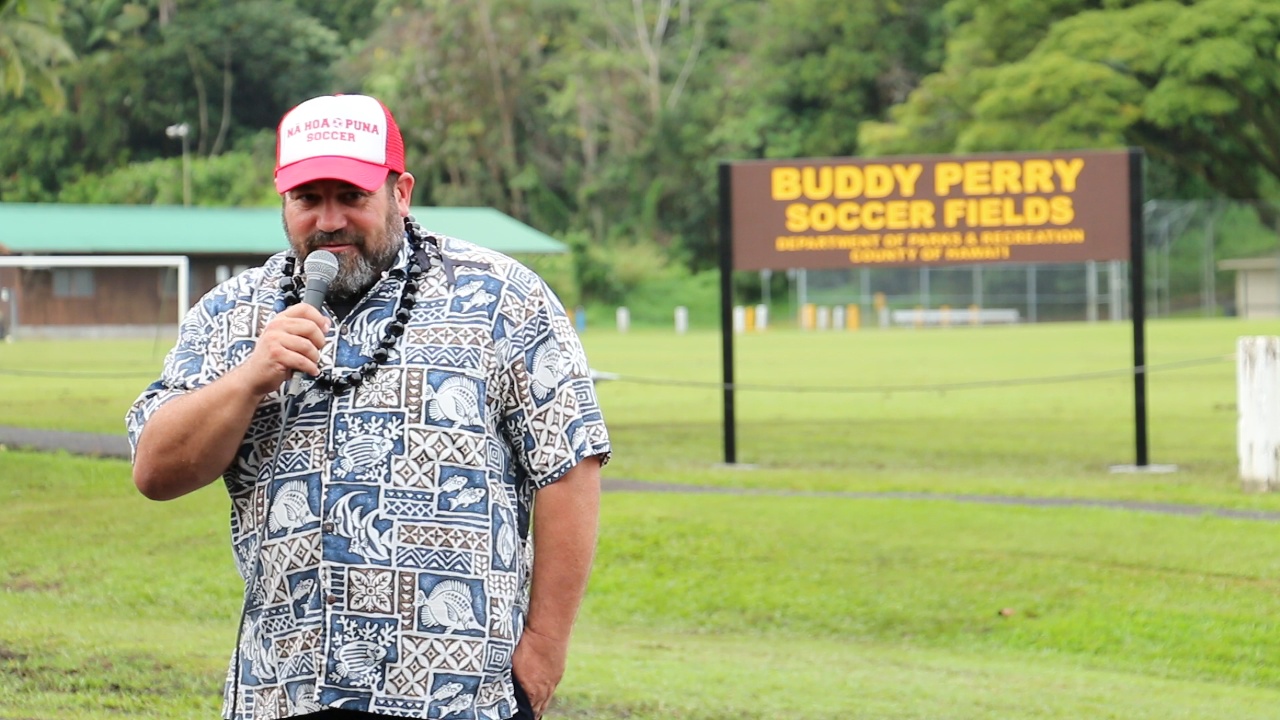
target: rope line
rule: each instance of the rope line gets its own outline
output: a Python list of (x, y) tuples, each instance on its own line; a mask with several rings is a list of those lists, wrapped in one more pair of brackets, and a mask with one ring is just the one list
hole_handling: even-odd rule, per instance
[(1063, 375), (918, 385), (840, 386), (790, 386), (737, 383), (729, 384), (711, 381), (691, 381), (630, 376), (601, 373), (598, 378), (644, 385), (662, 385), (759, 392), (816, 393), (889, 393), (934, 392), (1002, 387), (1054, 384), (1095, 380), (1190, 367), (1234, 360), (1235, 355), (1221, 355), (1166, 363), (1092, 372)]
[(131, 372), (99, 371), (51, 371), (10, 368), (0, 368), (0, 375), (27, 377), (65, 378), (76, 379), (120, 379), (146, 377), (154, 378), (158, 374), (154, 371), (135, 371)]
[[(745, 383), (726, 384), (718, 382), (645, 377), (593, 371), (593, 377), (597, 380), (656, 386), (687, 387), (755, 392), (816, 393), (882, 393), (941, 392), (988, 388), (1056, 384), (1097, 380), (1205, 365), (1235, 359), (1235, 355), (1220, 355), (1158, 364), (1073, 374), (916, 385), (834, 386), (769, 385)], [(0, 368), (0, 376), (38, 377), (80, 379), (128, 379), (142, 377), (155, 378), (155, 372), (67, 371), (52, 371)]]

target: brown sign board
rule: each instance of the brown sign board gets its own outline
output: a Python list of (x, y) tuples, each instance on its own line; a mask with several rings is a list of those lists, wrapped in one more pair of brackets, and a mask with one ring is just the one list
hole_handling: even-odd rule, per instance
[(817, 269), (886, 266), (918, 266), (1008, 262), (1074, 262), (1128, 259), (1130, 244), (1130, 152), (1124, 150), (1040, 153), (866, 158), (837, 158), (736, 162), (729, 165), (733, 267), (739, 270), (802, 268)]

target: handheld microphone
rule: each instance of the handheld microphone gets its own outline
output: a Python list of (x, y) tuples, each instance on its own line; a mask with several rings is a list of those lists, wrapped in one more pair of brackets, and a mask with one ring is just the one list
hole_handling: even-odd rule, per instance
[[(306, 281), (302, 302), (318, 309), (321, 307), (331, 282), (335, 279), (339, 269), (339, 261), (332, 252), (320, 249), (308, 254), (304, 264), (304, 270)], [(305, 376), (302, 371), (295, 371), (286, 390), (286, 395), (293, 396), (299, 391), (302, 380)]]

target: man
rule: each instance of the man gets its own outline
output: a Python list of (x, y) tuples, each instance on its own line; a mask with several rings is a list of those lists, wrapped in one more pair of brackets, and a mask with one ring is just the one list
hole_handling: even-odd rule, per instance
[[(570, 631), (586, 585), (596, 539), (600, 467), (611, 451), (581, 346), (558, 300), (535, 274), (509, 258), (458, 240), (424, 234), (408, 214), (414, 177), (405, 171), (402, 137), (390, 112), (373, 97), (344, 95), (310, 99), (287, 113), (279, 126), (276, 177), (290, 249), (215, 288), (187, 315), (160, 378), (143, 392), (127, 416), (137, 488), (152, 500), (173, 499), (223, 478), (232, 502), (231, 531), (235, 560), (246, 587), (239, 636), (223, 699), (225, 718), (404, 716), (445, 720), (541, 716), (563, 673)], [(322, 309), (299, 301), (307, 256), (323, 247), (339, 261)]]

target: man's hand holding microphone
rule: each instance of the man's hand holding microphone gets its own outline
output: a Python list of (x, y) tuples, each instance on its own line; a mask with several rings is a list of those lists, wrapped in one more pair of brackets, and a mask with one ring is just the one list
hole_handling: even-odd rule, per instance
[(301, 382), (305, 375), (315, 376), (319, 374), (320, 351), (323, 347), (330, 320), (319, 311), (330, 284), (337, 274), (339, 265), (336, 255), (326, 250), (315, 250), (307, 255), (304, 265), (306, 284), (302, 301), (280, 312), (266, 325), (256, 344), (254, 351), (241, 369), (250, 388), (261, 396), (277, 389), (288, 378), (287, 395), (294, 395), (300, 390)]

